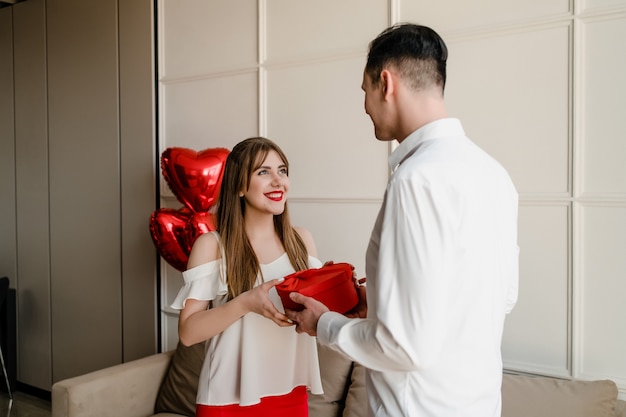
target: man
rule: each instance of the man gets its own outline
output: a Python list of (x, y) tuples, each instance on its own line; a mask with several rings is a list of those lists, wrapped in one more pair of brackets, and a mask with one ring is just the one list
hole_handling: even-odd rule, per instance
[(376, 137), (383, 141), (397, 140), (400, 144), (388, 159), (392, 170), (381, 209), (373, 229), (366, 256), (367, 295), (367, 317), (351, 318), (331, 312), (320, 302), (296, 293), (291, 294), (292, 299), (306, 306), (302, 312), (287, 312), (297, 325), (296, 330), (317, 336), (320, 343), (338, 350), (366, 367), (370, 415), (378, 417), (427, 416), (500, 417), (502, 363), (500, 347), (505, 317), (517, 300), (518, 264), (517, 227), (518, 195), (506, 171), (494, 160), (466, 137), (459, 120), (448, 117), (443, 97), (446, 75), (447, 48), (442, 39), (431, 28), (403, 23), (387, 29), (371, 42), (363, 79), (366, 111), (373, 123)]

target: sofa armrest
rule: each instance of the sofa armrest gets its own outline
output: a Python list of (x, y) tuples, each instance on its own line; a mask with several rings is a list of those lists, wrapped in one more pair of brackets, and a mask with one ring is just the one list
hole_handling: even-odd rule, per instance
[(153, 415), (156, 398), (162, 381), (167, 370), (174, 351), (153, 355), (57, 382), (52, 387), (52, 417), (144, 417)]

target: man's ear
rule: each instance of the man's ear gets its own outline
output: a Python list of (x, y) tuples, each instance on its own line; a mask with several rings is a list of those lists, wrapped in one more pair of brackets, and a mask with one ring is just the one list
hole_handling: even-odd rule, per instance
[(380, 78), (381, 88), (384, 100), (389, 98), (390, 94), (394, 94), (395, 86), (394, 79), (391, 72), (386, 69), (381, 70)]

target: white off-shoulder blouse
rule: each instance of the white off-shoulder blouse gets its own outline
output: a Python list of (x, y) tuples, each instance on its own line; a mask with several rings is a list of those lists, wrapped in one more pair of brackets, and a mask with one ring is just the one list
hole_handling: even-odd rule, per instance
[[(237, 404), (244, 406), (258, 404), (263, 397), (288, 394), (297, 386), (305, 386), (314, 394), (323, 394), (318, 361), (316, 339), (305, 334), (298, 334), (293, 327), (280, 327), (270, 320), (252, 312), (242, 317), (221, 333), (206, 341), (206, 354), (199, 380), (197, 403), (207, 405), (222, 405)], [(182, 309), (187, 299), (211, 301), (215, 307), (227, 301), (227, 286), (223, 278), (223, 262), (219, 259), (183, 272), (184, 283), (172, 305), (174, 309)], [(262, 275), (266, 281), (295, 272), (285, 253), (274, 261), (261, 266)], [(268, 295), (279, 311), (285, 311), (276, 291), (273, 287)], [(309, 267), (316, 268), (322, 265), (321, 261), (309, 256)]]

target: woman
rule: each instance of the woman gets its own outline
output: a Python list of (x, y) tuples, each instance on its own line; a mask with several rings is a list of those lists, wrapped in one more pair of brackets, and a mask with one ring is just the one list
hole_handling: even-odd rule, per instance
[(201, 417), (222, 416), (268, 416), (307, 417), (307, 387), (315, 394), (322, 393), (315, 338), (295, 332), (274, 288), (285, 276), (295, 271), (321, 266), (312, 237), (306, 229), (294, 228), (290, 223), (286, 201), (289, 189), (288, 161), (281, 149), (269, 139), (257, 137), (244, 140), (233, 148), (226, 161), (217, 212), (217, 233), (202, 234), (194, 243), (188, 262), (188, 268), (183, 274), (185, 283), (171, 307), (181, 310), (179, 320), (179, 338), (186, 347), (206, 340), (206, 356), (199, 380), (196, 415)]

